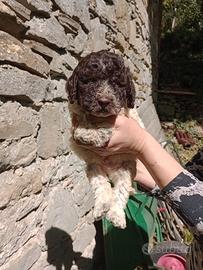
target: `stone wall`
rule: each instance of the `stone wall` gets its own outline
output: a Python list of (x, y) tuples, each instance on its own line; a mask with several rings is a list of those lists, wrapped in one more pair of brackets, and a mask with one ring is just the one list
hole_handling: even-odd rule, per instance
[(77, 158), (69, 149), (69, 131), (70, 123), (67, 105), (67, 98), (64, 87), (66, 78), (69, 77), (80, 59), (88, 53), (102, 49), (110, 49), (123, 55), (132, 72), (135, 83), (137, 94), (136, 104), (146, 125), (155, 137), (159, 138), (161, 133), (159, 122), (152, 101), (152, 69), (157, 75), (155, 63), (157, 54), (157, 29), (152, 36), (153, 27), (158, 28), (157, 22), (159, 1), (135, 0), (4, 0), (0, 2), (0, 138), (0, 242), (0, 270), (41, 270), (63, 269), (64, 264), (69, 270), (74, 262), (79, 265), (79, 269), (90, 269), (92, 255), (95, 243), (95, 230), (92, 217), (92, 208), (94, 199), (84, 169), (84, 163)]

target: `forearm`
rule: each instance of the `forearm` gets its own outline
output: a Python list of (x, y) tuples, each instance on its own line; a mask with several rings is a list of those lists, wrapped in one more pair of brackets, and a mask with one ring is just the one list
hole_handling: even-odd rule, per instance
[(191, 230), (198, 239), (203, 249), (203, 213), (202, 209), (203, 203), (203, 183), (196, 178), (191, 174), (185, 170), (179, 174), (166, 186), (160, 192), (159, 196), (167, 202), (178, 215), (189, 229)]
[(163, 149), (160, 145), (150, 134), (145, 131), (143, 131), (143, 136), (145, 136), (145, 142), (140, 153), (139, 152), (138, 157), (146, 167), (156, 182), (158, 186), (162, 189), (164, 187), (170, 182), (180, 173), (184, 170), (182, 166), (168, 153)]
[(145, 188), (150, 191), (154, 189), (156, 187), (156, 183), (149, 172), (144, 165), (139, 159), (137, 159), (136, 168), (136, 175), (134, 180), (139, 183), (139, 184)]

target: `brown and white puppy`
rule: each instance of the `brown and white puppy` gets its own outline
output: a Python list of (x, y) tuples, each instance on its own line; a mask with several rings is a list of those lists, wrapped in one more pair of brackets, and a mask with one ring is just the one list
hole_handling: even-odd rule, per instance
[(92, 53), (82, 59), (67, 82), (66, 86), (69, 102), (69, 108), (72, 119), (72, 139), (71, 143), (73, 151), (81, 158), (85, 160), (87, 164), (87, 174), (95, 194), (94, 218), (98, 219), (104, 216), (116, 226), (122, 228), (126, 228), (126, 223), (124, 210), (130, 194), (133, 190), (132, 186), (132, 182), (136, 172), (136, 162), (134, 157), (129, 154), (117, 154), (109, 158), (111, 166), (103, 166), (101, 157), (92, 151), (91, 147), (103, 147), (108, 143), (113, 131), (113, 127), (109, 120), (110, 117), (115, 116), (119, 114), (134, 118), (143, 126), (143, 125), (134, 107), (135, 95), (135, 89), (129, 69), (124, 64), (122, 57), (106, 50)]

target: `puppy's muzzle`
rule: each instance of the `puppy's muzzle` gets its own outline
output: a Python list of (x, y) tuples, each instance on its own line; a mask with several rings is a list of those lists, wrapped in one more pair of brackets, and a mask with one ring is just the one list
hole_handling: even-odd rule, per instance
[(102, 111), (106, 111), (108, 108), (109, 107), (112, 105), (112, 100), (113, 102), (112, 98), (108, 97), (101, 97), (99, 98), (98, 99), (98, 103), (102, 110)]

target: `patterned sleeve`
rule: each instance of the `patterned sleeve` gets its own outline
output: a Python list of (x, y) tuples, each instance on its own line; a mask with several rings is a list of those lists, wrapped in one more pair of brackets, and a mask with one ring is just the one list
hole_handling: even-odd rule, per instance
[(167, 202), (187, 226), (198, 240), (203, 248), (203, 182), (199, 181), (195, 176), (185, 170), (185, 171), (181, 173), (165, 187), (160, 191), (160, 197)]

